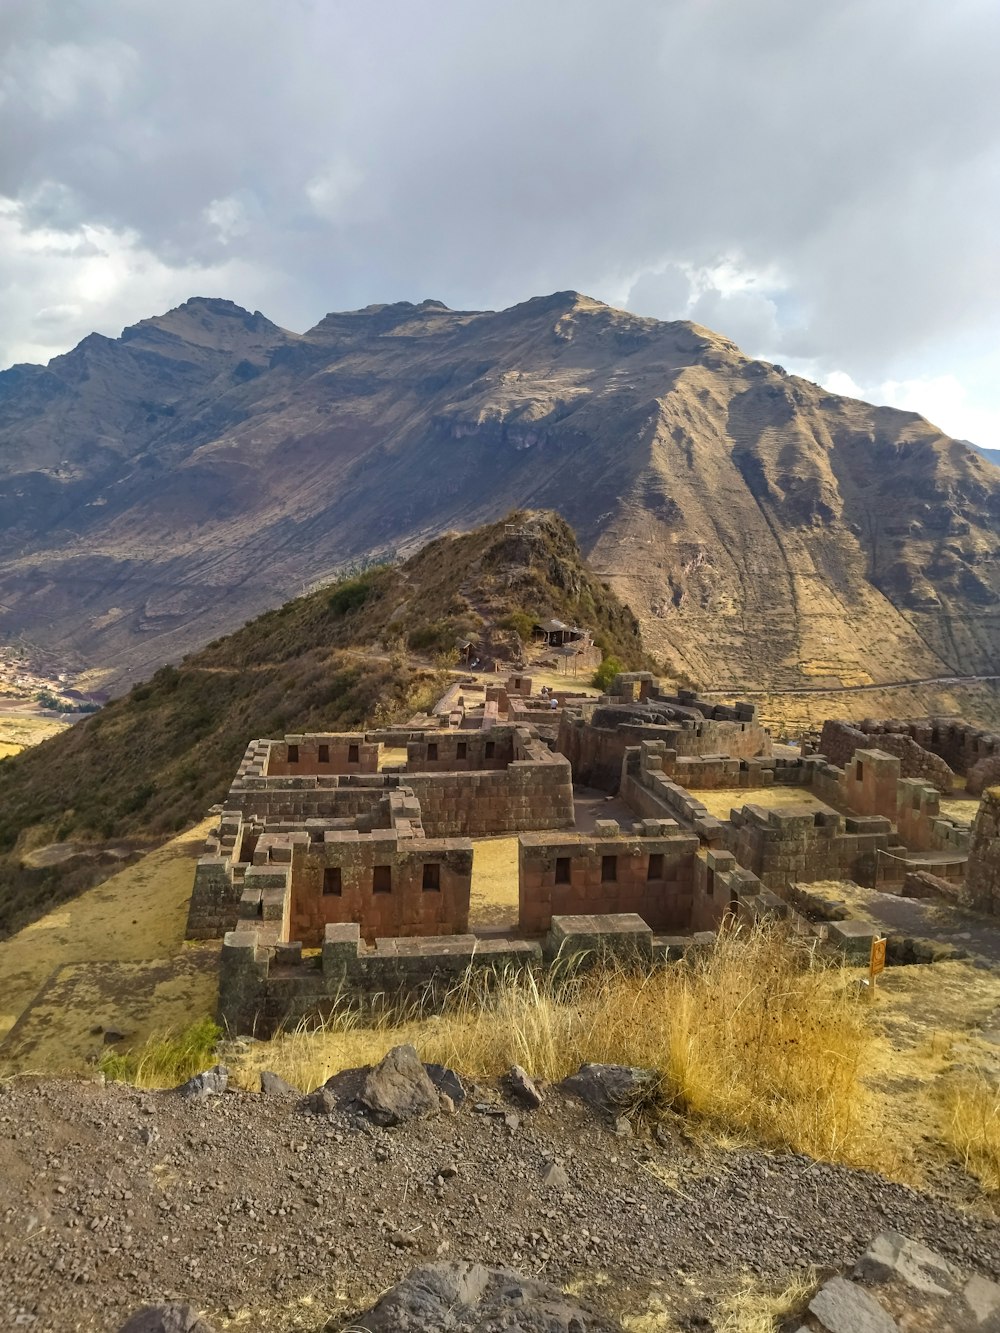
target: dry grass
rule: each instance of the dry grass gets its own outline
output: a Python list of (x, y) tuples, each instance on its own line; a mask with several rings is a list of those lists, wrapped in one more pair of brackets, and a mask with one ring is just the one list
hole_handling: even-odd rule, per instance
[(11, 716), (0, 714), (0, 758), (10, 757), (22, 751), (66, 730), (67, 724), (55, 718), (35, 717), (24, 715)]
[(650, 975), (601, 970), (579, 978), (505, 975), (491, 991), (482, 978), (469, 978), (452, 993), (442, 1015), (363, 1026), (358, 1015), (344, 1006), (321, 1032), (294, 1031), (235, 1057), (239, 1080), (251, 1087), (260, 1068), (269, 1067), (303, 1088), (315, 1087), (339, 1069), (374, 1062), (399, 1041), (413, 1042), (423, 1059), (450, 1065), (476, 1078), (492, 1078), (518, 1062), (539, 1078), (557, 1080), (589, 1061), (645, 1066), (658, 1072), (650, 1113), (680, 1113), (712, 1130), (829, 1159), (886, 1166), (886, 1154), (874, 1097), (859, 1079), (877, 1037), (867, 1007), (845, 987), (839, 969), (819, 964), (810, 952), (777, 930), (754, 929), (724, 935), (714, 950), (689, 965), (658, 969)]
[(816, 1290), (817, 1274), (809, 1271), (791, 1280), (784, 1288), (777, 1289), (762, 1287), (757, 1280), (746, 1278), (736, 1290), (721, 1303), (717, 1320), (713, 1325), (718, 1333), (774, 1333), (788, 1316), (800, 1313)]
[(941, 815), (971, 823), (975, 819), (980, 803), (977, 797), (953, 795), (955, 796), (940, 799), (939, 807)]
[(970, 1073), (950, 1083), (943, 1095), (943, 1126), (941, 1136), (945, 1145), (953, 1151), (968, 1172), (978, 1178), (987, 1191), (1000, 1193), (1000, 1086), (982, 1074)]
[(169, 1031), (149, 1038), (139, 1047), (124, 1052), (107, 1051), (99, 1061), (100, 1069), (108, 1079), (127, 1082), (134, 1086), (145, 1088), (176, 1087), (213, 1063), (215, 1050), (223, 1031), (212, 1019), (202, 1018), (177, 1031)]

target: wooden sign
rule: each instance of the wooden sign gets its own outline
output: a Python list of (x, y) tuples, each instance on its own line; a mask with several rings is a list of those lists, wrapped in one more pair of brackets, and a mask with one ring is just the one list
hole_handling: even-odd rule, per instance
[(886, 960), (886, 950), (887, 942), (886, 937), (872, 939), (870, 957), (870, 985), (874, 988), (878, 974), (884, 971)]

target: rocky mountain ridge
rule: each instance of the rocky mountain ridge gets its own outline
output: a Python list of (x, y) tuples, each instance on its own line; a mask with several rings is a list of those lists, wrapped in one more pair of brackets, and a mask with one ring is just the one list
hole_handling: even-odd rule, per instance
[(573, 524), (591, 561), (640, 618), (648, 647), (708, 685), (850, 684), (988, 671), (1000, 648), (1000, 474), (983, 457), (913, 414), (845, 399), (743, 354), (732, 342), (696, 325), (642, 319), (572, 292), (537, 298), (501, 312), (452, 311), (434, 300), (331, 314), (300, 336), (227, 302), (196, 298), (113, 339), (93, 335), (46, 367), (18, 366), (0, 374), (0, 638), (23, 637), (105, 670), (118, 688), (370, 552), (409, 551), (438, 531), (473, 526), (521, 505), (556, 508)]

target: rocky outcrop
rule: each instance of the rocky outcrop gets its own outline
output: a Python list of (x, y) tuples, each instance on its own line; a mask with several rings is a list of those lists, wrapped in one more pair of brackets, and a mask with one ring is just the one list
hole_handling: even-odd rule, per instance
[(970, 1274), (920, 1242), (893, 1232), (879, 1234), (848, 1276), (834, 1276), (826, 1281), (812, 1299), (798, 1333), (900, 1333), (904, 1330), (939, 1333), (992, 1333), (1000, 1327), (1000, 1285), (978, 1274)]
[(621, 1333), (621, 1325), (564, 1295), (557, 1287), (504, 1270), (473, 1263), (458, 1262), (434, 1264), (414, 1270), (405, 1280), (385, 1294), (371, 1310), (354, 1318), (351, 1327), (363, 1333), (478, 1333), (505, 1328), (524, 1333)]

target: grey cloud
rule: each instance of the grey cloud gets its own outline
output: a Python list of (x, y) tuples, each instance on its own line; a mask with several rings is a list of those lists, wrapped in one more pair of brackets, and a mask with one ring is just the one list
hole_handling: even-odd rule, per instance
[[(760, 353), (814, 359), (871, 381), (938, 339), (992, 326), (997, 273), (992, 223), (1000, 203), (998, 95), (994, 66), (1000, 35), (1000, 6), (986, 0), (831, 0), (821, 5), (792, 0), (513, 0), (491, 5), (455, 0), (350, 0), (289, 4), (284, 0), (174, 0), (168, 5), (9, 0), (0, 30), (0, 192), (29, 205), (25, 216), (47, 226), (94, 225), (128, 233), (166, 268), (214, 271), (238, 259), (240, 289), (221, 292), (300, 329), (334, 308), (430, 295), (457, 306), (502, 305), (540, 292), (572, 286), (662, 317), (688, 313)], [(724, 261), (767, 280), (741, 292), (691, 286), (687, 274), (710, 272)], [(132, 318), (151, 312), (137, 289)]]

